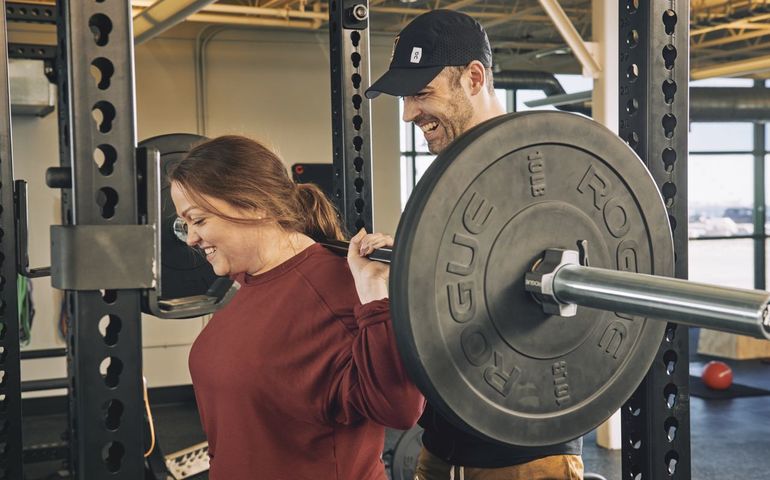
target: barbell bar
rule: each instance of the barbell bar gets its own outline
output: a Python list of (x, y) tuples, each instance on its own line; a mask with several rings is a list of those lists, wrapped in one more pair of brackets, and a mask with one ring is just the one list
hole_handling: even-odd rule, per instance
[[(770, 339), (770, 292), (765, 291), (727, 287), (672, 278), (583, 266), (579, 262), (579, 250), (548, 249), (535, 263), (524, 279), (511, 279), (513, 284), (519, 283), (521, 288), (533, 294), (534, 300), (542, 305), (544, 312), (565, 317), (575, 316), (577, 307), (594, 308), (612, 312), (653, 318), (685, 325), (751, 336), (762, 339)], [(347, 255), (349, 242), (337, 240), (321, 240), (321, 244), (332, 251), (341, 255)], [(387, 248), (375, 249), (367, 258), (383, 263), (391, 264), (392, 250)]]

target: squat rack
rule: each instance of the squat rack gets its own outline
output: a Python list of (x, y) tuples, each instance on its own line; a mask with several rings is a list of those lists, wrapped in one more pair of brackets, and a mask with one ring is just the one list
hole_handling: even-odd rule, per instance
[[(56, 76), (59, 89), (59, 136), (61, 168), (52, 170), (50, 186), (61, 188), (64, 225), (115, 227), (137, 225), (137, 187), (134, 154), (136, 143), (134, 100), (133, 46), (130, 2), (68, 0), (58, 2)], [(66, 303), (69, 319), (67, 355), (70, 408), (70, 468), (76, 478), (136, 479), (144, 476), (140, 300), (139, 288), (97, 291), (67, 290)], [(687, 277), (686, 195), (688, 44), (689, 2), (623, 0), (620, 15), (620, 134), (648, 165), (667, 203), (675, 242), (677, 277)], [(372, 227), (371, 134), (369, 103), (362, 94), (369, 82), (368, 1), (331, 0), (329, 11), (332, 99), (334, 198), (349, 230)], [(671, 324), (647, 378), (623, 408), (623, 479), (690, 479), (690, 448), (687, 328)], [(22, 452), (20, 359), (15, 284), (17, 272), (16, 229), (13, 214), (10, 101), (8, 87), (8, 49), (3, 47), (0, 59), (0, 144), (0, 254), (0, 443), (0, 480), (23, 478)], [(110, 175), (92, 160), (97, 150), (112, 170)], [(0, 35), (7, 48), (6, 20), (3, 16)], [(95, 82), (90, 69), (98, 69), (101, 78)], [(666, 370), (672, 360), (677, 364), (672, 374)], [(108, 338), (100, 333), (100, 328), (115, 333)]]

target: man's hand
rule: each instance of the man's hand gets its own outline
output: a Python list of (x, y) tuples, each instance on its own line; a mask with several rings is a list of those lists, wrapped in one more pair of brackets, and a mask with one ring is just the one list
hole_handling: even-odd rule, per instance
[(370, 254), (376, 249), (386, 247), (392, 247), (394, 242), (391, 236), (379, 233), (368, 234), (362, 228), (350, 241), (347, 259), (361, 303), (363, 304), (388, 297), (388, 286), (389, 266), (383, 263), (369, 260), (366, 256)]

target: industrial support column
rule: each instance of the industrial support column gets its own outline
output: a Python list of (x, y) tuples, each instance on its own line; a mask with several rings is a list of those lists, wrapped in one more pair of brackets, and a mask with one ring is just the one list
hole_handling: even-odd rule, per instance
[(8, 69), (8, 45), (5, 12), (5, 7), (0, 20), (0, 116), (0, 207), (0, 278), (0, 442), (3, 446), (0, 450), (0, 479), (4, 480), (23, 479), (23, 461), (20, 355), (18, 309), (17, 305), (16, 232), (14, 213), (13, 170), (12, 157), (10, 99)]
[[(598, 76), (594, 78), (592, 94), (592, 118), (614, 132), (618, 132), (618, 34), (617, 21), (619, 9), (618, 0), (592, 0), (592, 42), (594, 46), (594, 52), (601, 70)], [(620, 411), (613, 414), (606, 422), (597, 428), (596, 442), (601, 447), (611, 449), (621, 449), (621, 428)]]
[(355, 234), (362, 227), (371, 233), (373, 224), (372, 207), (372, 159), (370, 101), (365, 98), (364, 92), (370, 83), (368, 0), (330, 0), (329, 8), (330, 54), (332, 102), (333, 166), (333, 200), (343, 221), (343, 226), (351, 234)]
[[(108, 264), (94, 258), (101, 242), (77, 242), (83, 232), (97, 232), (97, 237), (109, 243), (120, 236), (109, 234), (117, 227), (129, 226), (135, 229), (138, 222), (134, 103), (133, 44), (130, 2), (68, 0), (58, 2), (59, 90), (61, 167), (50, 172), (49, 185), (62, 188), (64, 226), (59, 231), (72, 233), (70, 264), (78, 271), (57, 271), (57, 264), (65, 263), (67, 259), (55, 258), (54, 247), (69, 236), (54, 237), (56, 227), (52, 227), (52, 280), (77, 285), (94, 281), (96, 274), (108, 279), (129, 277), (114, 265), (140, 261), (125, 256), (139, 253), (115, 251)], [(67, 336), (70, 415), (70, 468), (76, 479), (119, 479), (134, 480), (144, 478), (144, 440), (145, 424), (143, 407), (140, 292), (138, 288), (113, 289), (106, 285), (90, 289), (64, 286), (69, 320)]]
[[(687, 278), (688, 253), (687, 178), (687, 155), (689, 56), (689, 1), (654, 1), (623, 0), (620, 4), (619, 40), (620, 56), (620, 123), (619, 134), (645, 162), (657, 184), (668, 210), (670, 224), (674, 239), (675, 273), (678, 278)], [(652, 480), (674, 479), (689, 480), (691, 476), (689, 393), (689, 341), (687, 327), (668, 324), (665, 336), (652, 367), (643, 382), (622, 409), (622, 478)]]

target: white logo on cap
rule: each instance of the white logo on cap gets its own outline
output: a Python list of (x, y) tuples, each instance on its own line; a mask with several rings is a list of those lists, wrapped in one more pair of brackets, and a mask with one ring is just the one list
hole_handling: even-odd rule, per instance
[(421, 59), (422, 55), (422, 48), (420, 47), (413, 47), (410, 60), (411, 63), (419, 63)]

